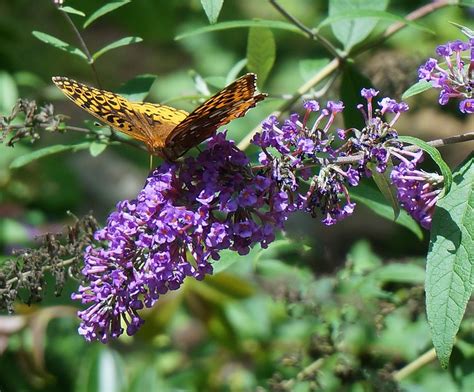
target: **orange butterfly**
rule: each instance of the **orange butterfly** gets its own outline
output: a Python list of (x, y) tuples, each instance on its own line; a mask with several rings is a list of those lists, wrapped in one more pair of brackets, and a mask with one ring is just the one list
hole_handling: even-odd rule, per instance
[(64, 77), (52, 77), (53, 81), (62, 91), (69, 98), (80, 107), (117, 130), (145, 143), (150, 153), (172, 161), (178, 158), (191, 148), (199, 144), (213, 135), (219, 128), (236, 118), (244, 116), (249, 109), (265, 98), (267, 94), (256, 92), (256, 74), (248, 73), (238, 79), (210, 98), (190, 113), (164, 105), (141, 102), (132, 102), (117, 94), (107, 91), (94, 88)]

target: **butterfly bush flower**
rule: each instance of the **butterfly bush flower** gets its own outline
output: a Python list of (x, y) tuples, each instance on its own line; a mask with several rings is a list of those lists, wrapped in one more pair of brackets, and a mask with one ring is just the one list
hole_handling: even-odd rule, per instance
[(78, 332), (88, 340), (98, 340), (104, 343), (123, 334), (125, 325), (127, 334), (133, 335), (144, 322), (138, 312), (141, 308), (153, 306), (160, 296), (170, 290), (178, 290), (186, 277), (191, 276), (199, 280), (212, 273), (211, 261), (219, 259), (219, 251), (229, 249), (245, 255), (257, 243), (264, 247), (274, 240), (274, 230), (282, 227), (290, 210), (290, 204), (287, 193), (281, 190), (269, 178), (253, 173), (246, 155), (235, 147), (234, 142), (225, 140), (225, 133), (220, 133), (211, 139), (207, 148), (196, 158), (187, 158), (183, 163), (166, 163), (151, 172), (143, 189), (134, 200), (119, 202), (115, 211), (110, 215), (106, 226), (94, 235), (99, 245), (87, 247), (85, 254), (85, 266), (82, 272), (87, 280), (72, 297), (89, 306), (78, 314), (82, 321)]
[(425, 64), (420, 67), (418, 71), (419, 79), (429, 81), (434, 88), (440, 89), (439, 102), (441, 105), (445, 105), (453, 98), (460, 99), (459, 108), (462, 113), (474, 113), (474, 38), (470, 37), (467, 42), (458, 40), (441, 45), (437, 47), (436, 53), (442, 60), (440, 61), (434, 58), (428, 59)]
[[(263, 174), (269, 176), (284, 190), (293, 192), (291, 197), (292, 209), (299, 209), (310, 213), (314, 216), (321, 215), (323, 224), (332, 225), (352, 214), (356, 204), (351, 201), (348, 188), (357, 186), (362, 176), (370, 176), (372, 169), (383, 173), (391, 156), (405, 156), (402, 144), (397, 139), (398, 135), (393, 126), (401, 114), (409, 109), (404, 102), (399, 103), (390, 98), (383, 98), (378, 103), (379, 108), (374, 109), (374, 99), (379, 93), (373, 89), (362, 89), (361, 94), (367, 103), (358, 107), (365, 119), (365, 127), (361, 130), (350, 128), (345, 130), (334, 127), (335, 118), (344, 110), (344, 103), (329, 101), (323, 110), (316, 101), (309, 101), (304, 104), (306, 112), (302, 120), (298, 114), (291, 114), (281, 126), (273, 115), (262, 124), (262, 132), (254, 136), (253, 143), (263, 149), (259, 156)], [(359, 161), (346, 161), (350, 155), (362, 156)], [(309, 124), (309, 118), (316, 113), (315, 121)], [(392, 116), (390, 121), (383, 119), (387, 115)]]
[(421, 150), (411, 160), (403, 159), (400, 164), (394, 167), (391, 173), (391, 179), (397, 190), (397, 196), (401, 206), (403, 208), (426, 229), (430, 229), (435, 206), (439, 198), (442, 191), (443, 177), (435, 173), (428, 173), (415, 167), (421, 162), (422, 156)]

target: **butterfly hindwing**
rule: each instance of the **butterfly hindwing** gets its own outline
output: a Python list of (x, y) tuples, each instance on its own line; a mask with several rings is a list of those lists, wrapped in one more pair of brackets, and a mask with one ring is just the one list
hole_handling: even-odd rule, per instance
[(244, 116), (247, 111), (266, 97), (266, 94), (256, 94), (256, 75), (250, 73), (241, 77), (210, 98), (192, 112), (180, 123), (174, 128), (165, 141), (165, 146), (168, 151), (168, 155), (172, 157), (179, 157), (187, 151), (213, 135), (218, 128), (228, 123), (236, 118)]

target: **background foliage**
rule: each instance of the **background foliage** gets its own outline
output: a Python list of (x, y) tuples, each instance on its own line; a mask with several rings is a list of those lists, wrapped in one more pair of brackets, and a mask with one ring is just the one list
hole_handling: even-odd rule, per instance
[[(243, 258), (227, 252), (216, 267), (216, 274), (202, 282), (188, 280), (182, 289), (164, 296), (154, 308), (145, 312), (146, 324), (135, 338), (122, 338), (110, 345), (86, 344), (77, 334), (76, 306), (69, 299), (77, 284), (68, 280), (60, 296), (55, 298), (52, 278), (43, 302), (29, 307), (18, 304), (15, 316), (0, 315), (0, 391), (58, 390), (241, 390), (410, 391), (469, 391), (474, 387), (471, 303), (467, 307), (448, 370), (443, 370), (430, 352), (432, 345), (425, 309), (425, 260), (430, 235), (407, 219), (404, 226), (382, 218), (391, 212), (372, 213), (380, 207), (370, 196), (370, 190), (353, 197), (360, 205), (353, 217), (329, 229), (303, 215), (292, 217), (280, 239), (265, 250), (255, 249)], [(190, 111), (202, 96), (234, 79), (241, 69), (259, 73), (259, 88), (271, 97), (229, 127), (231, 137), (240, 140), (331, 60), (326, 50), (283, 19), (268, 1), (225, 1), (219, 15), (219, 1), (132, 1), (94, 20), (91, 15), (104, 4), (97, 0), (70, 1), (66, 5), (82, 10), (87, 17), (70, 13), (95, 57), (94, 62), (102, 87), (153, 102), (163, 102)], [(107, 148), (100, 138), (85, 140), (82, 134), (42, 132), (40, 139), (33, 144), (21, 142), (14, 147), (0, 146), (0, 261), (6, 260), (12, 249), (35, 245), (38, 234), (57, 232), (72, 221), (67, 210), (80, 217), (90, 211), (102, 222), (117, 201), (135, 196), (147, 173), (148, 155), (122, 143)], [(56, 112), (69, 115), (68, 124), (95, 128), (93, 120), (65, 99), (49, 80), (54, 75), (62, 75), (97, 85), (84, 54), (55, 41), (56, 48), (41, 41), (52, 41), (45, 33), (80, 47), (66, 20), (48, 0), (34, 5), (25, 0), (0, 4), (0, 114), (7, 115), (19, 97), (54, 103)], [(324, 93), (323, 100), (341, 98), (349, 102), (367, 82), (396, 99), (416, 80), (416, 69), (439, 43), (459, 38), (459, 30), (445, 23), (449, 19), (468, 26), (472, 21), (472, 8), (445, 7), (419, 21), (423, 28), (411, 26), (359, 56)], [(397, 125), (408, 134), (428, 141), (473, 128), (473, 116), (460, 117), (455, 106), (438, 107), (436, 93), (428, 92), (408, 101), (412, 109)], [(395, 19), (380, 17), (371, 36), (365, 37), (366, 18), (352, 25), (349, 35), (345, 19), (321, 28), (320, 33), (334, 42), (341, 41), (346, 51), (375, 42), (374, 36)], [(338, 13), (345, 2), (281, 1), (282, 7), (311, 27)], [(468, 155), (470, 145), (444, 148), (443, 157), (454, 168)], [(246, 20), (249, 26), (195, 34), (215, 21)], [(76, 146), (62, 153), (24, 161), (30, 152), (53, 145)], [(423, 3), (403, 0), (390, 5), (387, 11), (403, 16)], [(412, 372), (404, 368), (428, 351), (426, 362)], [(254, 17), (281, 22), (280, 28), (253, 22)], [(325, 86), (321, 84), (308, 91), (311, 95)], [(351, 124), (359, 119), (345, 118)], [(385, 2), (378, 2), (382, 13)]]

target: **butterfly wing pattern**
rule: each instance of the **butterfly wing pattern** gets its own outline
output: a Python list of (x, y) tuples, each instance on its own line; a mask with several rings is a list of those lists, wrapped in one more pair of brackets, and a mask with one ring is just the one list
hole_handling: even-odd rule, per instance
[(213, 135), (219, 128), (236, 118), (244, 116), (247, 111), (265, 98), (266, 94), (256, 92), (256, 75), (250, 73), (241, 77), (210, 98), (190, 113), (164, 105), (141, 102), (132, 102), (117, 94), (88, 86), (65, 77), (53, 77), (53, 82), (77, 105), (115, 129), (145, 143), (150, 153), (157, 155), (172, 161), (178, 158), (191, 148), (197, 145)]

